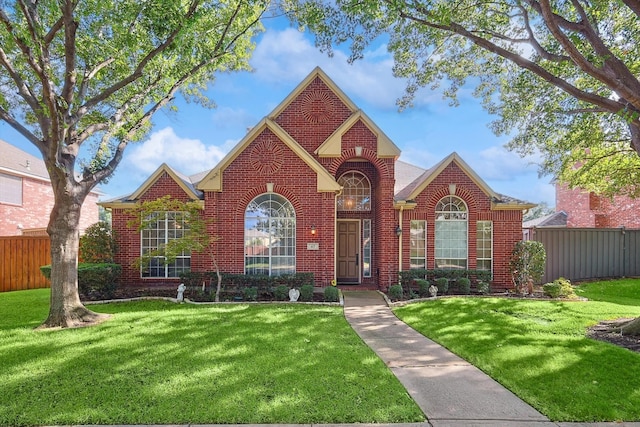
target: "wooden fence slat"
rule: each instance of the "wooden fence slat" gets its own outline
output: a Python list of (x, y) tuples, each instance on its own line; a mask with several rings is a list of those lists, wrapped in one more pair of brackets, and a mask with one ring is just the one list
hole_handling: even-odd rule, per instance
[(48, 236), (0, 236), (0, 292), (41, 288), (46, 288), (50, 287), (49, 280), (44, 277), (40, 270), (40, 266), (50, 264), (50, 242)]

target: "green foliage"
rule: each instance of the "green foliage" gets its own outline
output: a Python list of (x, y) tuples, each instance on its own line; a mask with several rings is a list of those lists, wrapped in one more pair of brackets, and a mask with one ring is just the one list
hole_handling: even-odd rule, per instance
[(457, 278), (464, 277), (470, 278), (473, 284), (479, 281), (491, 281), (491, 271), (475, 269), (412, 269), (410, 270), (400, 271), (399, 274), (400, 282), (404, 284), (409, 283), (418, 279), (424, 279), (432, 281), (440, 277), (445, 277), (451, 280), (456, 280)]
[(435, 284), (438, 289), (438, 294), (441, 295), (446, 295), (449, 289), (449, 279), (445, 277), (440, 277), (436, 279), (435, 280)]
[(477, 290), (480, 294), (485, 295), (487, 295), (491, 293), (491, 287), (490, 283), (486, 282), (478, 282), (476, 286), (477, 286)]
[(288, 286), (284, 285), (279, 285), (275, 287), (274, 292), (274, 296), (277, 301), (284, 301), (289, 299), (289, 292), (290, 288)]
[(244, 300), (249, 301), (257, 301), (258, 297), (258, 288), (256, 287), (247, 287), (243, 289), (243, 296)]
[(429, 287), (431, 286), (431, 282), (425, 279), (415, 279), (414, 281), (418, 286), (418, 295), (421, 297), (428, 297), (429, 295)]
[(329, 302), (338, 302), (339, 300), (339, 289), (333, 286), (329, 286), (324, 288), (324, 301)]
[(543, 284), (543, 290), (544, 294), (552, 298), (564, 298), (573, 299), (577, 298), (577, 296), (570, 281), (564, 278), (559, 278), (550, 283)]
[(628, 2), (521, 2), (503, 0), (480, 2), (470, 0), (415, 2), (390, 2), (375, 0), (288, 0), (289, 14), (294, 21), (316, 34), (316, 42), (322, 50), (331, 52), (332, 45), (351, 43), (351, 60), (362, 58), (369, 51), (369, 45), (383, 35), (394, 58), (394, 75), (407, 81), (406, 94), (398, 102), (401, 108), (411, 106), (419, 88), (437, 89), (442, 85), (442, 93), (454, 106), (458, 104), (458, 90), (471, 84), (475, 85), (474, 95), (479, 98), (488, 112), (499, 117), (491, 126), (495, 134), (511, 136), (508, 147), (523, 155), (543, 153), (541, 172), (552, 174), (559, 179), (600, 193), (640, 195), (640, 99), (637, 95), (637, 83), (640, 72), (640, 39), (638, 10)]
[(106, 222), (101, 221), (88, 227), (80, 238), (79, 248), (81, 261), (88, 263), (109, 263), (113, 262), (115, 254), (117, 250), (117, 243), (115, 233), (111, 228), (110, 224)]
[(470, 279), (469, 279), (465, 277), (460, 277), (462, 278), (457, 279), (455, 283), (456, 289), (459, 292), (466, 295), (466, 294), (470, 294), (471, 283)]
[(313, 301), (314, 287), (315, 286), (308, 284), (304, 284), (300, 289), (300, 300), (306, 302), (308, 302)]
[(510, 258), (509, 265), (509, 269), (516, 291), (520, 293), (531, 292), (534, 283), (538, 283), (544, 275), (544, 271), (546, 258), (546, 253), (542, 243), (535, 241), (518, 241), (515, 245)]
[[(78, 266), (78, 289), (81, 296), (89, 297), (93, 299), (108, 299), (112, 298), (117, 287), (117, 283), (122, 271), (120, 264), (106, 263), (80, 263)], [(40, 266), (41, 273), (47, 278), (51, 278), (51, 265)]]
[(403, 290), (401, 285), (400, 284), (390, 285), (388, 293), (391, 300), (396, 301), (401, 300), (403, 297)]

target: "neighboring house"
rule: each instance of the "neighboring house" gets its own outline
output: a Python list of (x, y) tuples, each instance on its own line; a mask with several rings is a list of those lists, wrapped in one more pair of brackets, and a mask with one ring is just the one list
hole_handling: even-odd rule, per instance
[(536, 228), (545, 227), (567, 227), (567, 213), (563, 211), (560, 211), (527, 221), (523, 221), (523, 240), (531, 240), (533, 236), (532, 229)]
[[(0, 139), (0, 236), (33, 235), (45, 235), (51, 210), (54, 205), (54, 196), (50, 181), (45, 164), (41, 159), (31, 155)], [(81, 232), (90, 225), (99, 221), (98, 192), (93, 192), (88, 195), (82, 208), (80, 226)]]
[(570, 189), (566, 185), (556, 184), (556, 210), (566, 212), (567, 217), (566, 226), (572, 228), (617, 228), (624, 227), (628, 229), (640, 229), (640, 199), (634, 199), (624, 196), (616, 196), (612, 199), (579, 189)]
[(492, 270), (494, 288), (512, 287), (508, 272), (508, 260), (515, 243), (522, 239), (522, 211), (535, 206), (494, 192), (455, 152), (427, 170), (399, 161), (400, 150), (369, 117), (357, 106), (317, 67), (274, 111), (262, 120), (210, 171), (187, 178), (164, 163), (131, 195), (101, 203), (112, 210), (112, 224), (120, 242), (116, 261), (123, 265), (123, 284), (149, 286), (178, 283), (176, 277), (184, 270), (213, 270), (205, 254), (185, 254), (169, 266), (157, 260), (141, 271), (133, 266), (133, 261), (143, 252), (159, 247), (185, 227), (179, 212), (140, 233), (126, 227), (134, 204), (167, 195), (184, 201), (193, 200), (202, 202), (204, 217), (214, 220), (208, 230), (220, 239), (215, 243), (216, 260), (222, 272), (276, 275), (297, 272), (314, 272), (316, 285), (328, 286), (334, 278), (341, 285), (352, 285), (354, 289), (384, 289), (397, 281), (398, 271), (413, 268), (463, 268)]

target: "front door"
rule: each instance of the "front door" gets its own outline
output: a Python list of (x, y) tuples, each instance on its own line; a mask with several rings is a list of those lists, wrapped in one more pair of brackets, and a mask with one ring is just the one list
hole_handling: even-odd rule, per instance
[(337, 281), (341, 284), (360, 284), (360, 244), (359, 227), (360, 221), (356, 220), (339, 220), (337, 223), (337, 257), (336, 261), (337, 267)]

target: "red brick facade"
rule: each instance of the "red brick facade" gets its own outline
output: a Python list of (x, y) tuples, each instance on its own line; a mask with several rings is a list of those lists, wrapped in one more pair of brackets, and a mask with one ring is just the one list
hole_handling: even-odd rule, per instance
[[(427, 220), (427, 268), (434, 268), (434, 228), (436, 203), (450, 192), (450, 183), (456, 183), (455, 195), (468, 205), (468, 268), (476, 268), (476, 220), (493, 221), (493, 262), (494, 284), (497, 288), (511, 286), (507, 274), (508, 257), (516, 241), (521, 238), (522, 210), (531, 206), (518, 202), (503, 202), (456, 154), (452, 155), (414, 181), (408, 188), (398, 192), (394, 188), (397, 173), (403, 173), (396, 163), (400, 152), (378, 127), (351, 102), (320, 69), (315, 69), (272, 114), (251, 130), (225, 158), (205, 176), (194, 177), (191, 182), (185, 182), (165, 164), (130, 197), (103, 203), (112, 209), (113, 227), (120, 239), (117, 261), (123, 265), (123, 284), (144, 285), (176, 284), (178, 279), (143, 278), (132, 263), (140, 254), (140, 234), (127, 228), (128, 210), (136, 201), (153, 199), (169, 194), (174, 198), (203, 200), (205, 217), (212, 219), (209, 232), (219, 238), (214, 247), (217, 262), (224, 273), (245, 273), (245, 218), (247, 207), (256, 197), (271, 193), (284, 197), (295, 210), (295, 272), (313, 272), (317, 286), (326, 286), (339, 275), (340, 253), (350, 245), (339, 243), (351, 238), (356, 252), (349, 285), (359, 289), (383, 289), (396, 282), (398, 269), (409, 269), (410, 233), (396, 234), (396, 228), (412, 219)], [(343, 189), (337, 182), (345, 173), (354, 173), (365, 178), (371, 189), (366, 208), (343, 210), (337, 208)], [(206, 255), (192, 254), (191, 267), (194, 271), (213, 270)], [(370, 225), (370, 258), (364, 270), (365, 224)], [(339, 223), (356, 225), (352, 234), (341, 234)], [(353, 251), (349, 249), (344, 262), (348, 264)]]
[(578, 189), (569, 189), (566, 185), (556, 184), (556, 212), (564, 211), (567, 215), (567, 227), (596, 228), (613, 228), (624, 227), (628, 229), (640, 229), (640, 216), (638, 212), (640, 208), (640, 200), (635, 200), (625, 196), (616, 196), (612, 199), (606, 197), (598, 196), (593, 193)]
[[(43, 161), (34, 157), (19, 149), (0, 140), (0, 148), (3, 158), (0, 172), (5, 176), (11, 176), (17, 179), (14, 183), (22, 184), (22, 204), (4, 203), (0, 200), (0, 236), (39, 235), (44, 235), (49, 221), (50, 212), (54, 205), (54, 197), (53, 190), (46, 174), (46, 169)], [(84, 231), (87, 227), (99, 221), (98, 193), (89, 193), (82, 207), (80, 222), (80, 232)]]

